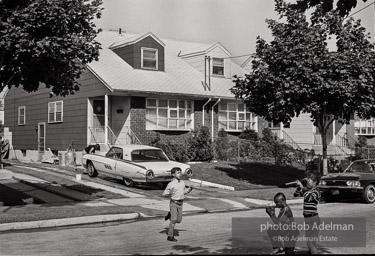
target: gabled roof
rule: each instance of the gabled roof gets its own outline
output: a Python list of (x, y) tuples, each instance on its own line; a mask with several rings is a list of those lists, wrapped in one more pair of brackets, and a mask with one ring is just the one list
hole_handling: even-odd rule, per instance
[(135, 69), (115, 53), (112, 48), (142, 39), (146, 35), (151, 34), (138, 35), (126, 33), (120, 34), (113, 31), (103, 31), (97, 36), (96, 40), (101, 43), (102, 49), (100, 50), (99, 61), (93, 61), (86, 66), (99, 80), (113, 92), (123, 92), (135, 95), (139, 93), (146, 94), (185, 95), (192, 97), (219, 97), (234, 98), (230, 91), (234, 85), (232, 77), (234, 75), (243, 76), (247, 72), (228, 58), (229, 63), (231, 78), (223, 78), (211, 77), (211, 86), (209, 91), (203, 86), (204, 78), (204, 74), (192, 66), (182, 58), (178, 56), (179, 53), (200, 47), (207, 49), (218, 46), (220, 44), (200, 44), (167, 39), (161, 39), (165, 46), (165, 71), (154, 71), (139, 69)]
[(182, 51), (178, 54), (178, 56), (183, 58), (197, 55), (201, 55), (209, 53), (211, 50), (217, 47), (222, 49), (222, 51), (226, 53), (229, 56), (231, 56), (230, 52), (223, 46), (222, 46), (220, 42), (209, 45), (203, 45), (197, 48), (189, 49)]
[(147, 33), (142, 35), (141, 36), (137, 35), (127, 38), (122, 41), (116, 42), (109, 46), (110, 49), (115, 49), (123, 47), (137, 43), (149, 36), (151, 37), (161, 45), (164, 46), (166, 45), (157, 37), (152, 33), (150, 32)]

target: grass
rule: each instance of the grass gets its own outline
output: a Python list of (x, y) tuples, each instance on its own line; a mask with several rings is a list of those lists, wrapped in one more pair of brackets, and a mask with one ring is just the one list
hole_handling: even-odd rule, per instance
[[(228, 195), (271, 200), (280, 187), (284, 187), (284, 183), (303, 178), (305, 174), (303, 168), (299, 168), (286, 166), (276, 166), (272, 164), (262, 163), (237, 163), (217, 162), (215, 163), (202, 163), (190, 164), (194, 172), (193, 178), (235, 187), (236, 192)], [(19, 222), (63, 218), (86, 216), (108, 214), (119, 214), (137, 212), (140, 210), (140, 206), (128, 207), (130, 206), (111, 206), (89, 207), (81, 205), (67, 204), (60, 206), (52, 206), (44, 204), (37, 199), (29, 200), (30, 196), (19, 191), (7, 187), (6, 184), (0, 184), (0, 205), (2, 201), (4, 205), (0, 207), (0, 223)], [(27, 174), (47, 181), (53, 184), (62, 186), (66, 188), (78, 191), (86, 195), (84, 200), (96, 200), (99, 198), (114, 199), (119, 198), (124, 198), (124, 196), (103, 190), (89, 187), (78, 183), (71, 179), (65, 178), (46, 172), (39, 172), (27, 169), (15, 168), (12, 164), (11, 160), (5, 168), (15, 172)], [(13, 162), (16, 164), (25, 165), (42, 169), (50, 166), (38, 163), (25, 163)], [(285, 189), (288, 199), (292, 194), (293, 188)], [(57, 168), (73, 171), (73, 167), (68, 167), (54, 166)], [(218, 193), (215, 197), (228, 196), (226, 194)]]
[(263, 163), (241, 163), (214, 162), (210, 163), (202, 163), (190, 164), (193, 171), (193, 178), (220, 184), (229, 186), (233, 186), (237, 190), (248, 190), (283, 187), (285, 183), (300, 179), (305, 177), (304, 169), (290, 166), (277, 166), (273, 164)]

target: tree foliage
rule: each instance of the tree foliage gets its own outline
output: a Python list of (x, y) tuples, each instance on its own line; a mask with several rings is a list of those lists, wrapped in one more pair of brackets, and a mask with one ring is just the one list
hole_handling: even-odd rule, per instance
[(25, 91), (32, 92), (38, 90), (40, 83), (44, 83), (54, 94), (65, 96), (78, 90), (79, 86), (75, 80), (82, 74), (85, 64), (98, 59), (100, 44), (93, 39), (101, 31), (95, 29), (94, 18), (100, 18), (102, 9), (100, 6), (103, 0), (0, 0), (0, 89), (9, 86), (22, 86)]
[[(357, 4), (357, 0), (338, 0), (336, 4), (336, 8), (334, 8), (334, 0), (297, 0), (296, 4), (292, 5), (293, 7), (300, 10), (305, 11), (310, 8), (320, 5), (321, 5), (323, 12), (328, 12), (336, 9), (340, 16), (345, 16), (349, 14), (351, 10), (355, 8)], [(367, 0), (362, 0), (363, 2), (367, 2)]]
[[(350, 18), (345, 21), (335, 12), (324, 13), (320, 5), (312, 15), (311, 20), (307, 20), (305, 14), (294, 9), (282, 0), (275, 0), (275, 9), (280, 16), (280, 20), (266, 20), (273, 36), (273, 40), (269, 43), (259, 37), (257, 39), (255, 56), (252, 62), (252, 72), (243, 78), (235, 77), (235, 85), (231, 90), (236, 97), (244, 100), (250, 110), (268, 121), (282, 122), (285, 127), (289, 127), (292, 118), (297, 117), (302, 113), (310, 113), (314, 125), (318, 127), (322, 136), (323, 146), (323, 155), (326, 148), (325, 134), (334, 120), (340, 120), (349, 124), (351, 115), (356, 112), (360, 118), (366, 119), (375, 116), (375, 61), (374, 46), (369, 40), (369, 36), (359, 22)], [(331, 52), (327, 45), (327, 38), (335, 37), (337, 50)]]

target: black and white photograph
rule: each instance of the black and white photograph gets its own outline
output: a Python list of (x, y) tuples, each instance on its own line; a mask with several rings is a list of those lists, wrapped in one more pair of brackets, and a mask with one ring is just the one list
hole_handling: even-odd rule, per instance
[(375, 0), (0, 0), (0, 255), (11, 256), (26, 255), (312, 255), (375, 254)]

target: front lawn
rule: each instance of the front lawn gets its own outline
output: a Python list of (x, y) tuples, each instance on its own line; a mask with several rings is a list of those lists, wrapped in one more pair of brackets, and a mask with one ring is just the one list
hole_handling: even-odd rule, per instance
[(284, 187), (286, 182), (294, 181), (297, 179), (301, 179), (305, 177), (305, 170), (301, 166), (300, 168), (289, 166), (278, 166), (268, 163), (246, 163), (213, 162), (209, 163), (194, 163), (190, 165), (194, 173), (192, 178), (201, 180), (220, 184), (229, 186), (233, 186), (237, 190), (247, 190), (278, 187)]

